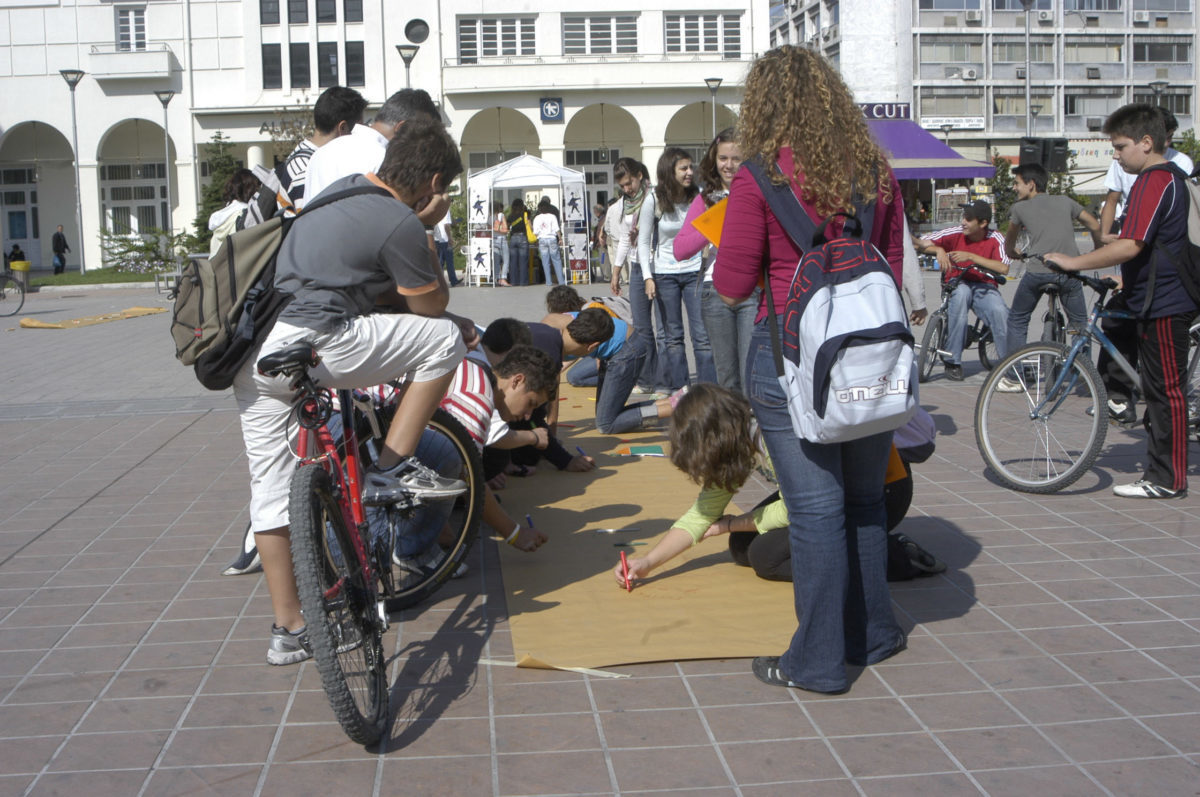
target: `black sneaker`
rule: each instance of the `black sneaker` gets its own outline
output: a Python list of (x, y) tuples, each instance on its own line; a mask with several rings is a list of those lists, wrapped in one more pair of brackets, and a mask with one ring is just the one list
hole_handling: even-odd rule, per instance
[(1114, 423), (1123, 426), (1127, 426), (1135, 424), (1137, 420), (1137, 414), (1132, 402), (1126, 402), (1109, 399), (1107, 403), (1110, 419)]
[(946, 564), (924, 549), (917, 543), (903, 534), (896, 534), (897, 539), (903, 547), (906, 556), (913, 569), (917, 570), (919, 576), (932, 575), (944, 572), (947, 568)]
[(256, 546), (254, 534), (248, 525), (243, 537), (242, 550), (236, 559), (222, 571), (222, 575), (230, 576), (254, 573), (262, 570), (262, 563)]
[(790, 680), (779, 667), (779, 656), (761, 656), (753, 659), (752, 666), (753, 673), (760, 681), (769, 685), (793, 688), (824, 694), (843, 694), (848, 691), (848, 687), (843, 689), (830, 691), (811, 689)]
[(954, 381), (964, 381), (964, 377), (961, 364), (945, 363), (944, 369), (944, 373), (947, 379)]

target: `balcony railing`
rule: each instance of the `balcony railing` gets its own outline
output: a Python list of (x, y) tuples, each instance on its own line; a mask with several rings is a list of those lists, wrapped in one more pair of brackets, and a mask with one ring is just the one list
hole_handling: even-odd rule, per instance
[(167, 78), (173, 70), (179, 69), (175, 58), (168, 44), (164, 42), (148, 42), (143, 49), (121, 49), (116, 45), (92, 45), (88, 57), (88, 72), (96, 78), (101, 80)]

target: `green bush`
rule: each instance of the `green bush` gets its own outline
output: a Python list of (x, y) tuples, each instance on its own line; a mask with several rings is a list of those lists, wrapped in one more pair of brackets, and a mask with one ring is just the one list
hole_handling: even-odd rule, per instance
[(143, 274), (174, 270), (182, 257), (192, 250), (194, 237), (186, 233), (171, 234), (159, 229), (152, 229), (140, 234), (113, 234), (106, 231), (101, 231), (101, 243), (104, 266), (120, 273)]

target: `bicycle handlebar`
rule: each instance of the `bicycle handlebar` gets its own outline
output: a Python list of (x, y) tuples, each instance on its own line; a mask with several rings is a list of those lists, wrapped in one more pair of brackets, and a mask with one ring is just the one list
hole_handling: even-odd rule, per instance
[(1004, 275), (973, 263), (965, 266), (955, 263), (954, 266), (962, 269), (962, 272), (954, 277), (947, 280), (947, 283), (957, 280), (961, 281), (963, 276), (968, 272), (974, 270), (985, 276), (992, 278), (1000, 285), (1006, 285), (1007, 279)]
[(1089, 286), (1098, 293), (1102, 295), (1118, 287), (1118, 283), (1110, 277), (1097, 278), (1088, 276), (1080, 272), (1063, 269), (1059, 264), (1051, 260), (1043, 259), (1043, 263), (1050, 269), (1055, 272), (1078, 280)]

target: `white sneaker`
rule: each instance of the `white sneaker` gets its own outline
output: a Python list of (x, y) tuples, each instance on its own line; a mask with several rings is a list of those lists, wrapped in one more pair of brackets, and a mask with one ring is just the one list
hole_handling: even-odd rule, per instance
[(465, 492), (468, 486), (463, 481), (442, 476), (422, 463), (414, 456), (409, 456), (393, 467), (385, 471), (372, 466), (367, 470), (364, 480), (364, 504), (370, 506), (391, 504), (411, 496), (429, 500), (443, 500), (453, 498)]
[(1120, 497), (1152, 499), (1160, 499), (1183, 498), (1187, 495), (1187, 489), (1173, 490), (1144, 479), (1129, 484), (1113, 486), (1113, 493)]
[[(436, 542), (423, 552), (414, 556), (402, 557), (393, 552), (393, 563), (402, 571), (422, 577), (437, 569), (446, 554)], [(460, 579), (470, 571), (468, 565), (463, 561), (450, 575), (450, 579)]]
[(1007, 377), (1002, 377), (996, 387), (996, 391), (1002, 393), (1015, 393), (1022, 392), (1024, 389), (1020, 382), (1010, 379)]

